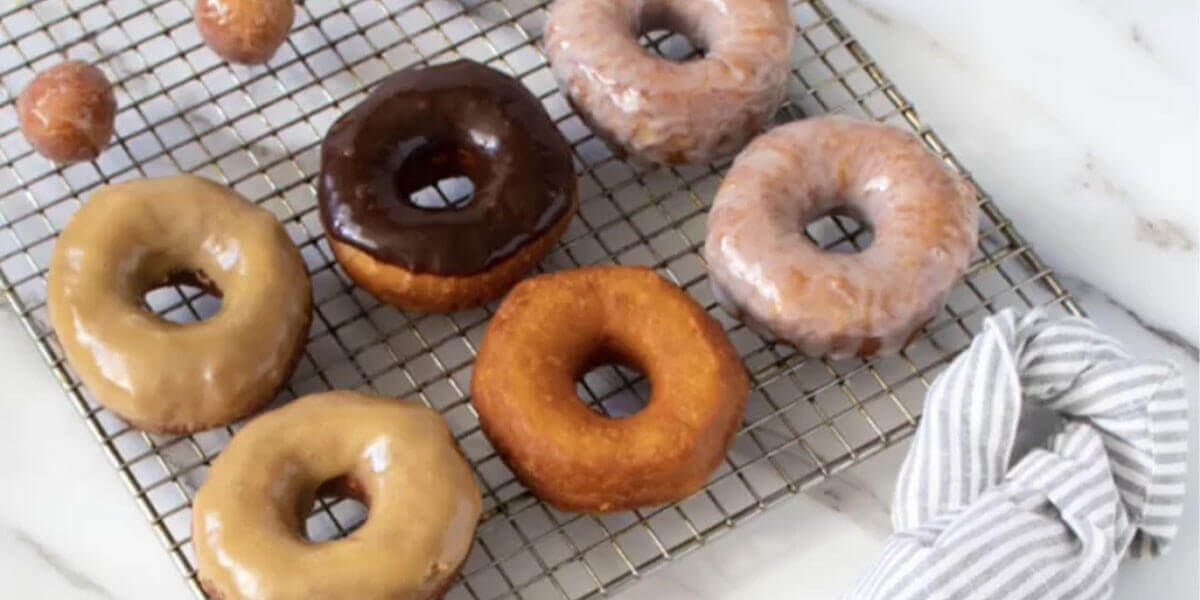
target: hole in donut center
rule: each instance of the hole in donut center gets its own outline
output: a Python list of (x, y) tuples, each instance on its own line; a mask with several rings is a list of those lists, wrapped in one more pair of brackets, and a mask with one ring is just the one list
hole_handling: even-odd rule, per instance
[(835, 253), (850, 254), (861, 252), (869, 247), (873, 242), (873, 230), (865, 220), (847, 210), (838, 210), (808, 221), (804, 226), (804, 234), (815, 244), (824, 251)]
[(625, 418), (640, 412), (648, 403), (651, 396), (651, 385), (649, 379), (637, 370), (615, 362), (599, 362), (592, 366), (576, 380), (576, 393), (593, 411), (610, 418)]
[(480, 173), (485, 159), (467, 144), (453, 141), (419, 138), (399, 145), (388, 156), (386, 171), (379, 175), (390, 178), (397, 198), (421, 209), (433, 211), (452, 211), (465, 208), (472, 201), (475, 188), (471, 175)]
[[(704, 18), (680, 14), (673, 9), (659, 2), (647, 2), (643, 6), (638, 25), (640, 29), (637, 31), (639, 44), (650, 53), (675, 62), (683, 62), (705, 58), (708, 49), (702, 25)], [(705, 8), (697, 7), (703, 14)]]
[(200, 270), (182, 270), (173, 273), (160, 283), (142, 294), (143, 302), (146, 309), (171, 322), (183, 324), (194, 323), (206, 320), (217, 314), (222, 308), (222, 292), (209, 277)]
[(369, 511), (365, 495), (360, 486), (351, 477), (343, 476), (326, 481), (318, 488), (314, 501), (304, 514), (304, 537), (311, 542), (322, 542), (335, 540), (348, 536), (360, 527), (366, 521)]
[(706, 46), (699, 40), (673, 28), (665, 27), (657, 27), (641, 33), (638, 40), (640, 45), (648, 51), (653, 54), (674, 62), (686, 62), (704, 58), (707, 51)]
[(452, 176), (444, 178), (410, 193), (408, 199), (412, 204), (421, 208), (432, 210), (454, 210), (464, 208), (473, 198), (474, 186), (470, 179), (464, 176)]

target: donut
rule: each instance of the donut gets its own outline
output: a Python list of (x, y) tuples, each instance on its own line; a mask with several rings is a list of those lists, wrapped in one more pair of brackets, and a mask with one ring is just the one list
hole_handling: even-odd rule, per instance
[[(217, 456), (193, 503), (192, 534), (199, 583), (208, 595), (222, 600), (339, 598), (419, 600), (441, 598), (458, 573), (470, 549), (482, 502), (471, 470), (459, 452), (443, 419), (433, 410), (414, 403), (349, 391), (312, 394), (255, 418), (235, 434), (226, 448)], [(305, 521), (316, 498), (332, 496), (353, 497), (368, 506), (368, 519), (343, 539), (315, 543), (305, 538)]]
[(70, 60), (56, 65), (38, 74), (20, 94), (17, 101), (18, 124), (25, 138), (38, 153), (53, 161), (62, 163), (90, 160), (97, 157), (112, 137), (117, 104), (111, 84), (100, 69), (84, 61)]
[[(488, 326), (474, 365), (470, 396), (483, 431), (515, 476), (538, 497), (561, 510), (606, 513), (683, 499), (698, 490), (718, 466), (739, 423), (748, 393), (748, 378), (721, 325), (678, 288), (645, 267), (595, 266), (543, 275), (522, 281), (506, 296)], [(576, 381), (592, 367), (614, 362), (639, 370), (648, 377), (652, 390), (647, 406), (631, 416), (613, 419), (591, 410), (576, 394)]]
[[(379, 298), (406, 310), (448, 312), (482, 305), (500, 296), (539, 262), (565, 230), (577, 207), (576, 181), (569, 146), (534, 96), (516, 80), (482, 65), (463, 60), (438, 66), (406, 69), (386, 77), (367, 98), (338, 120), (323, 139), (318, 193), (321, 218), (333, 253), (350, 278)], [(438, 209), (413, 203), (409, 195), (453, 175), (466, 175), (474, 186), (473, 194), (466, 206)]]
[[(303, 348), (311, 321), (311, 290), (303, 259), (275, 217), (224, 186), (196, 176), (182, 175), (155, 179), (134, 180), (102, 187), (91, 195), (58, 236), (49, 267), (47, 293), (50, 322), (70, 364), (97, 401), (140, 430), (177, 433), (192, 432), (230, 423), (267, 404), (291, 375)], [(146, 292), (172, 283), (198, 286), (223, 300), (219, 312), (201, 322), (184, 324), (167, 321), (148, 310), (142, 298)]]
[[(545, 47), (551, 69), (570, 102), (593, 131), (620, 154), (659, 164), (707, 162), (736, 152), (767, 123), (785, 96), (795, 33), (787, 0), (723, 0), (719, 2), (696, 2), (685, 0), (557, 0), (551, 7), (545, 30)], [(679, 62), (651, 54), (638, 43), (639, 34), (663, 28), (682, 34), (705, 51), (703, 58)]]
[[(753, 326), (770, 331), (809, 356), (839, 358), (897, 353), (944, 303), (952, 286), (965, 272), (977, 239), (977, 206), (970, 186), (933, 155), (916, 136), (895, 127), (843, 117), (816, 117), (778, 127), (757, 138), (738, 155), (719, 188), (710, 212), (704, 252), (714, 293), (729, 310)], [(874, 241), (860, 253), (825, 252), (803, 235), (807, 223), (832, 213), (848, 215), (871, 227)]]
[(227, 61), (249, 65), (267, 63), (287, 38), (293, 23), (295, 10), (293, 0), (196, 0), (193, 12), (196, 25), (202, 38), (208, 47)]

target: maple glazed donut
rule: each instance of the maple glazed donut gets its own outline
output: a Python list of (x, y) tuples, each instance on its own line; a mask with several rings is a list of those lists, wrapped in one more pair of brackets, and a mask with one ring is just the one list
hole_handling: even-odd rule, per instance
[[(50, 321), (71, 365), (97, 401), (139, 429), (174, 433), (191, 432), (231, 423), (268, 403), (290, 376), (303, 349), (311, 318), (311, 290), (303, 259), (276, 218), (227, 187), (196, 176), (184, 175), (153, 179), (135, 180), (106, 186), (93, 193), (71, 219), (57, 239), (48, 273), (47, 298)], [(189, 284), (203, 289), (223, 300), (219, 312), (198, 323), (174, 323), (148, 311), (142, 296), (148, 291), (171, 284)]]
[[(349, 391), (337, 391), (310, 395), (255, 418), (235, 434), (227, 447), (217, 456), (193, 504), (192, 527), (199, 583), (210, 596), (223, 600), (384, 599), (403, 598), (417, 600), (442, 598), (466, 559), (481, 510), (481, 499), (472, 471), (460, 453), (444, 420), (434, 411), (420, 404)], [(315, 543), (305, 537), (305, 523), (316, 497), (352, 496), (368, 507), (367, 520), (343, 539)]]
[[(604, 266), (557, 272), (524, 280), (508, 294), (488, 326), (475, 363), (471, 385), (472, 401), (485, 434), (520, 481), (541, 499), (561, 509), (594, 512), (620, 511), (682, 499), (698, 490), (717, 467), (739, 423), (748, 392), (748, 378), (721, 325), (678, 288), (647, 268)], [(610, 362), (624, 364), (645, 373), (653, 387), (646, 407), (629, 417), (611, 418), (593, 411), (576, 395), (576, 383), (591, 367)]]
[[(977, 206), (970, 186), (927, 149), (918, 137), (895, 127), (843, 117), (818, 117), (787, 124), (763, 134), (738, 155), (717, 193), (710, 213), (705, 251), (712, 286), (719, 300), (748, 323), (771, 331), (809, 356), (849, 357), (896, 353), (944, 303), (952, 286), (966, 271), (977, 237)], [(825, 252), (804, 235), (805, 226), (819, 217), (838, 212), (858, 219), (874, 230), (872, 244), (859, 253)]]
[[(723, 0), (712, 2), (681, 0), (557, 0), (551, 7), (545, 31), (545, 48), (553, 72), (566, 96), (597, 135), (626, 154), (660, 164), (707, 162), (736, 152), (766, 124), (785, 96), (795, 33), (787, 0)], [(651, 54), (638, 43), (638, 35), (662, 28), (682, 34), (706, 51), (704, 57), (681, 62)]]
[[(444, 313), (474, 307), (499, 297), (539, 262), (565, 230), (577, 206), (576, 180), (569, 146), (538, 101), (522, 84), (496, 70), (462, 59), (451, 64), (402, 70), (385, 78), (368, 97), (334, 124), (322, 144), (319, 190), (321, 219), (329, 242), (341, 266), (354, 281), (379, 298), (404, 309)], [(467, 176), (475, 187), (466, 206), (440, 209), (417, 205), (409, 195), (455, 174)]]

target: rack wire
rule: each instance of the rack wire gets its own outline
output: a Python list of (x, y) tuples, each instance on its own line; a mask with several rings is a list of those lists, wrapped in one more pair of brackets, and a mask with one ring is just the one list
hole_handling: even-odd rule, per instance
[[(1081, 310), (990, 198), (980, 191), (981, 241), (969, 270), (945, 307), (899, 357), (830, 361), (805, 358), (743, 326), (718, 306), (710, 292), (700, 251), (708, 207), (727, 163), (654, 169), (621, 162), (585, 127), (557, 89), (538, 44), (547, 13), (545, 0), (348, 0), (301, 3), (290, 39), (265, 69), (226, 65), (201, 44), (185, 0), (44, 0), (0, 6), (0, 280), (4, 293), (198, 597), (190, 530), (190, 502), (213, 460), (238, 425), (180, 437), (137, 432), (95, 402), (67, 362), (47, 320), (44, 279), (55, 236), (89, 193), (102, 184), (190, 171), (221, 181), (276, 214), (300, 249), (312, 276), (316, 313), (304, 357), (277, 405), (298, 395), (333, 388), (357, 388), (420, 400), (443, 413), (475, 472), (486, 502), (475, 545), (449, 598), (585, 598), (607, 595), (801, 491), (907, 437), (917, 424), (922, 397), (932, 378), (967, 344), (985, 316), (1005, 307), (1045, 307), (1052, 312), (1080, 314)], [(493, 306), (449, 315), (403, 313), (380, 303), (354, 286), (337, 265), (323, 237), (314, 202), (319, 143), (326, 128), (380, 78), (402, 67), (448, 62), (463, 56), (516, 76), (535, 93), (571, 143), (579, 173), (581, 207), (562, 240), (538, 269), (548, 271), (596, 263), (647, 264), (683, 288), (722, 322), (754, 382), (744, 420), (720, 469), (702, 491), (679, 503), (605, 516), (564, 513), (542, 504), (517, 483), (482, 434), (468, 398), (471, 364)], [(970, 176), (822, 0), (793, 2), (797, 36), (788, 100), (777, 116), (780, 122), (826, 112), (846, 113), (910, 128), (956, 171)], [(115, 142), (94, 162), (58, 167), (33, 153), (18, 131), (13, 100), (35, 73), (67, 57), (94, 61), (115, 81), (119, 110)], [(581, 397), (606, 414), (627, 414), (645, 403), (650, 384), (637, 372), (608, 366), (588, 373), (578, 385)], [(219, 301), (192, 287), (170, 287), (150, 292), (147, 306), (169, 319), (189, 323), (219, 311)], [(306, 531), (314, 541), (344, 536), (366, 517), (365, 508), (351, 499), (323, 498), (315, 506)], [(847, 218), (830, 217), (809, 227), (810, 238), (832, 251), (851, 251), (869, 242), (869, 229)], [(647, 48), (678, 60), (700, 52), (681, 36), (657, 30), (642, 37)]]

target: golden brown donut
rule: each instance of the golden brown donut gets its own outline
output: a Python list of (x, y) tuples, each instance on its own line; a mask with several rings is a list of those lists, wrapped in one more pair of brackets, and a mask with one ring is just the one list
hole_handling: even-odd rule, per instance
[[(272, 213), (256, 206), (227, 187), (196, 176), (182, 175), (157, 179), (135, 180), (103, 187), (92, 194), (59, 235), (50, 264), (47, 287), (49, 317), (70, 364), (99, 402), (139, 429), (164, 432), (191, 432), (226, 424), (246, 416), (270, 401), (292, 373), (306, 340), (312, 312), (311, 286), (300, 254)], [(171, 283), (197, 284), (223, 299), (219, 312), (204, 321), (184, 324), (167, 321), (144, 307), (144, 293)]]
[[(424, 600), (443, 596), (469, 552), (482, 501), (471, 470), (459, 452), (443, 419), (434, 411), (419, 404), (349, 391), (338, 391), (309, 395), (256, 418), (242, 428), (214, 461), (207, 480), (196, 496), (191, 519), (199, 582), (208, 594), (221, 600), (398, 599)], [(315, 543), (305, 538), (304, 524), (316, 497), (353, 496), (369, 507), (368, 519), (344, 539)]]
[(97, 67), (82, 61), (73, 60), (61, 63), (37, 75), (19, 96), (17, 103), (19, 125), (25, 137), (37, 152), (49, 159), (58, 162), (70, 162), (94, 159), (108, 143), (113, 133), (116, 108), (116, 101), (111, 84)]
[(288, 36), (294, 20), (294, 0), (195, 0), (194, 17), (198, 29), (206, 44), (217, 54), (228, 61), (245, 64), (260, 64), (269, 61)]
[[(486, 331), (472, 374), (472, 399), (484, 432), (519, 480), (541, 499), (563, 510), (610, 512), (679, 500), (697, 491), (718, 465), (741, 419), (749, 382), (735, 350), (719, 324), (681, 290), (644, 267), (597, 266), (538, 276), (518, 284), (502, 303)], [(646, 408), (626, 418), (609, 418), (590, 409), (576, 395), (576, 382), (592, 365), (616, 361), (646, 373), (653, 389)]]

